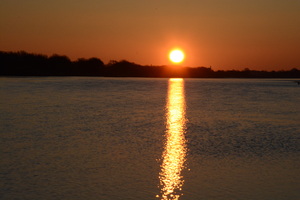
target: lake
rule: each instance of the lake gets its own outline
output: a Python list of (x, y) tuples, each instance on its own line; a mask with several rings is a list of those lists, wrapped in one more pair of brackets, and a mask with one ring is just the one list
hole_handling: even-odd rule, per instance
[(224, 200), (228, 199), (259, 200), (300, 200), (300, 87), (293, 80), (271, 79), (175, 79), (76, 77), (31, 77), (9, 78), (1, 77), (0, 83), (0, 199), (73, 199), (102, 199), (113, 200), (136, 199)]

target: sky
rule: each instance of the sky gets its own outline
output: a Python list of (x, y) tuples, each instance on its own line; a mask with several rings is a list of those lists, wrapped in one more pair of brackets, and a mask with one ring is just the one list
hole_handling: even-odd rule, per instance
[(30, 53), (44, 54), (49, 56), (53, 54), (66, 55), (72, 60), (82, 58), (99, 57), (105, 64), (112, 60), (126, 60), (144, 65), (171, 65), (167, 55), (172, 48), (181, 48), (185, 53), (186, 57), (181, 66), (196, 67), (200, 66), (211, 67), (215, 70), (228, 70), (232, 69), (241, 70), (248, 68), (255, 70), (288, 70), (294, 68), (300, 69), (300, 0), (147, 0), (36, 0), (0, 0), (0, 51), (18, 51), (23, 50)]

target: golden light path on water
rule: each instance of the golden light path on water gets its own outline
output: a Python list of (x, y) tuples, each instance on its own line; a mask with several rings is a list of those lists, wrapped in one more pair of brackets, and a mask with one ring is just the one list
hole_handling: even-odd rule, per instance
[(162, 156), (162, 160), (161, 171), (159, 175), (161, 191), (161, 195), (157, 195), (163, 200), (179, 199), (182, 194), (182, 188), (184, 181), (184, 179), (181, 173), (184, 168), (186, 157), (185, 125), (186, 125), (185, 108), (184, 81), (183, 79), (169, 79), (168, 94), (166, 109), (166, 121), (167, 119), (166, 128), (166, 142), (164, 146), (164, 151)]

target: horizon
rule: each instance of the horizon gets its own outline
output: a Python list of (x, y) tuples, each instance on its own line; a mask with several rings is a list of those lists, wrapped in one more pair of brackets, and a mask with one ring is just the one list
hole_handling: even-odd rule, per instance
[(175, 2), (167, 0), (160, 2), (142, 2), (135, 0), (125, 1), (115, 0), (108, 2), (101, 2), (90, 0), (83, 2), (63, 1), (47, 1), (42, 2), (35, 0), (28, 2), (17, 2), (4, 0), (0, 3), (1, 51), (22, 51), (50, 56), (54, 54), (65, 55), (72, 60), (95, 57), (107, 63), (111, 60), (125, 60), (142, 65), (149, 65), (159, 66), (172, 64), (168, 58), (169, 50), (179, 48), (184, 51), (186, 58), (179, 66), (188, 67), (211, 67), (215, 70), (242, 70), (246, 68), (253, 70), (264, 70), (269, 71), (288, 70), (300, 67), (300, 60), (298, 54), (300, 50), (300, 13), (300, 1), (273, 1), (269, 0), (261, 1), (242, 2), (237, 0), (223, 1), (218, 0), (210, 1), (205, 0), (201, 1), (192, 0), (183, 2), (179, 1)]
[(0, 50), (0, 54), (1, 53), (13, 54), (16, 55), (20, 53), (24, 53), (28, 55), (37, 56), (44, 56), (48, 59), (54, 56), (65, 57), (70, 60), (71, 63), (75, 63), (80, 61), (81, 60), (82, 60), (97, 59), (102, 62), (104, 66), (108, 66), (112, 64), (113, 65), (117, 63), (127, 62), (128, 63), (143, 67), (166, 67), (175, 69), (194, 68), (194, 69), (199, 68), (204, 68), (209, 69), (216, 72), (219, 71), (223, 71), (227, 72), (232, 71), (259, 71), (264, 72), (262, 71), (269, 72), (276, 72), (285, 71), (300, 70), (300, 68), (294, 67), (295, 68), (276, 70), (266, 70), (260, 69), (262, 70), (248, 68), (244, 68), (238, 69), (228, 68), (227, 70), (221, 69), (216, 69), (215, 70), (213, 66), (193, 66), (195, 67), (188, 66), (184, 66), (179, 63), (174, 63), (167, 65), (145, 65), (128, 60), (123, 59), (121, 60), (110, 60), (109, 62), (105, 63), (101, 58), (97, 57), (90, 57), (88, 58), (84, 57), (80, 57), (76, 59), (72, 59), (66, 55), (62, 54), (57, 54), (55, 53), (51, 55), (47, 55), (39, 53), (35, 53), (27, 52), (23, 50), (17, 51), (4, 51)]

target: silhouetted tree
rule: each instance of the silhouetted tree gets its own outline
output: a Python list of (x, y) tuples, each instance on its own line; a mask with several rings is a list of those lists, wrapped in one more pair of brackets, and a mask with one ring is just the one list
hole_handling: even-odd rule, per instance
[(187, 67), (163, 66), (144, 66), (125, 60), (118, 61), (112, 60), (106, 65), (99, 59), (94, 57), (89, 59), (81, 58), (73, 62), (68, 57), (55, 54), (50, 57), (38, 54), (30, 54), (23, 51), (15, 52), (6, 52), (0, 51), (0, 75), (3, 76), (101, 76), (124, 77), (179, 77), (202, 78), (300, 78), (300, 71), (296, 68), (286, 71), (283, 70), (279, 71), (264, 71), (250, 70), (248, 67), (241, 71), (235, 70), (230, 70), (226, 71), (222, 70), (215, 71), (210, 68), (212, 67), (199, 67), (195, 68)]
[(103, 76), (104, 68), (104, 64), (100, 59), (96, 58), (92, 58), (88, 59), (81, 58), (79, 59), (73, 63), (74, 67), (74, 75), (85, 76)]

